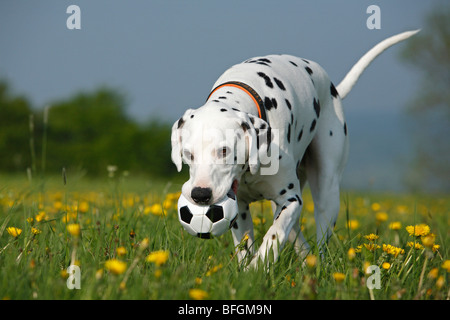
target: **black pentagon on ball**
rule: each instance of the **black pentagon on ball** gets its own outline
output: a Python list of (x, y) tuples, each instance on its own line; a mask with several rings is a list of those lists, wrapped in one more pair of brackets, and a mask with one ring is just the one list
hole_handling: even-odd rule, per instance
[(180, 216), (182, 221), (188, 224), (191, 222), (193, 216), (191, 212), (187, 206), (184, 206), (180, 208)]
[(208, 210), (206, 214), (207, 217), (214, 223), (219, 221), (224, 218), (224, 214), (223, 209), (221, 206), (213, 205), (211, 205)]
[(211, 239), (212, 237), (211, 233), (197, 233), (197, 237), (203, 239)]

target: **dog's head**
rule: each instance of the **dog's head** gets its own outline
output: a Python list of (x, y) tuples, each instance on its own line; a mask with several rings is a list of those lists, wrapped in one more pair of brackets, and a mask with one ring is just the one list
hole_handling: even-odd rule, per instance
[(171, 137), (172, 149), (171, 157), (176, 166), (178, 171), (181, 171), (183, 162), (189, 165), (190, 178), (182, 187), (182, 194), (194, 203), (201, 204), (212, 204), (220, 200), (231, 190), (236, 194), (239, 182), (243, 173), (249, 170), (251, 174), (257, 174), (260, 168), (260, 155), (263, 149), (267, 154), (271, 139), (271, 131), (267, 122), (259, 118), (229, 107), (222, 103), (212, 102), (196, 110), (190, 109), (177, 121), (173, 124)]

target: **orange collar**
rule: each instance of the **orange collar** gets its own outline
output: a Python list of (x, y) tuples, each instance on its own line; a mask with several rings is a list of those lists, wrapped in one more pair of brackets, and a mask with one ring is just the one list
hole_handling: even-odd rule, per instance
[(248, 94), (251, 97), (257, 108), (259, 117), (265, 121), (267, 121), (264, 105), (264, 104), (261, 98), (253, 88), (244, 83), (235, 81), (231, 81), (219, 85), (212, 90), (208, 97), (206, 101), (208, 101), (211, 95), (217, 90), (223, 87), (228, 86), (234, 87), (242, 90)]

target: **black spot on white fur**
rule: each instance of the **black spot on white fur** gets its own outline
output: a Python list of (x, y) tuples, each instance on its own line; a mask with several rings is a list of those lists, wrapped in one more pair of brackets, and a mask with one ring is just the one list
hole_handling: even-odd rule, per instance
[(265, 84), (270, 88), (273, 88), (273, 84), (270, 78), (266, 74), (262, 72), (258, 72), (257, 74), (265, 80)]
[(291, 105), (288, 99), (285, 99), (286, 104), (289, 110), (293, 110), (292, 109)]
[(264, 101), (264, 105), (266, 110), (270, 111), (272, 108), (277, 109), (277, 103), (276, 99), (273, 98), (271, 99), (267, 97), (265, 97)]
[(277, 85), (281, 90), (286, 91), (286, 89), (284, 85), (281, 80), (278, 79), (274, 77), (274, 80)]
[(317, 122), (315, 118), (311, 124), (310, 131), (311, 133), (315, 128)]
[(298, 143), (301, 139), (303, 134), (303, 128), (302, 128), (297, 138)]
[(335, 98), (337, 98), (339, 94), (338, 93), (338, 92), (333, 83), (331, 83), (330, 87), (330, 91), (331, 95)]
[(180, 118), (178, 121), (177, 127), (178, 129), (182, 128), (182, 127), (184, 123), (185, 122), (183, 118)]
[(319, 117), (320, 113), (320, 104), (319, 100), (317, 100), (314, 98), (313, 104), (315, 112), (316, 112), (317, 117)]
[(288, 124), (287, 135), (286, 134), (287, 142), (290, 143), (291, 129), (291, 124)]

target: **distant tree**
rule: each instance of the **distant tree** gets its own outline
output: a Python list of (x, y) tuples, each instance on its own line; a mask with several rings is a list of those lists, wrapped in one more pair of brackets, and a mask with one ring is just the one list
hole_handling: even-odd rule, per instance
[(0, 169), (5, 172), (12, 172), (21, 171), (25, 172), (26, 168), (30, 166), (29, 119), (31, 112), (30, 105), (26, 98), (19, 96), (13, 96), (9, 89), (8, 85), (5, 81), (1, 81), (0, 84)]
[(428, 15), (422, 31), (408, 41), (402, 53), (402, 59), (419, 70), (422, 74), (422, 81), (413, 99), (410, 103), (409, 111), (414, 121), (414, 135), (416, 146), (416, 155), (413, 165), (407, 178), (407, 182), (411, 188), (435, 191), (450, 191), (450, 145), (449, 141), (450, 133), (450, 6), (442, 4)]
[(155, 171), (159, 176), (170, 177), (177, 173), (176, 169), (172, 162), (170, 157), (171, 151), (171, 143), (170, 139), (171, 133), (171, 125), (167, 123), (156, 120), (153, 120), (142, 128), (139, 138), (137, 151), (138, 157), (141, 160), (142, 170), (147, 171)]
[(88, 93), (80, 93), (66, 100), (55, 103), (50, 109), (48, 119), (48, 141), (46, 150), (47, 167), (54, 172), (58, 172), (62, 167), (69, 168), (82, 169), (92, 176), (106, 175), (108, 165), (117, 166), (118, 170), (168, 177), (177, 172), (171, 164), (170, 155), (170, 124), (154, 120), (146, 125), (141, 125), (126, 115), (126, 102), (123, 95), (111, 89), (105, 88)]
[[(63, 167), (69, 170), (82, 171), (91, 176), (107, 176), (107, 166), (116, 166), (119, 171), (129, 171), (136, 174), (145, 174), (167, 178), (171, 177), (177, 172), (170, 159), (170, 144), (171, 124), (154, 119), (145, 124), (139, 124), (126, 114), (126, 102), (123, 94), (108, 88), (103, 88), (89, 92), (82, 92), (60, 101), (54, 103), (49, 107), (40, 111), (33, 110), (25, 98), (12, 95), (6, 82), (0, 82), (0, 171), (9, 173), (21, 171), (25, 172), (27, 168), (31, 168), (33, 174), (47, 173), (52, 174), (60, 173)], [(30, 131), (30, 122), (33, 127)]]
[(105, 174), (107, 165), (115, 165), (126, 170), (135, 161), (132, 142), (134, 136), (138, 134), (137, 125), (126, 116), (124, 97), (110, 89), (100, 89), (91, 93), (80, 93), (66, 100), (52, 104), (48, 117), (48, 145), (46, 149), (48, 166), (54, 170), (59, 170), (63, 167), (71, 167), (82, 168), (92, 175)]

